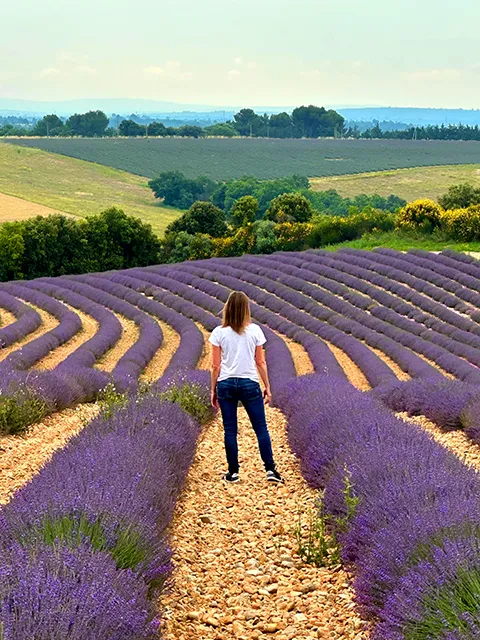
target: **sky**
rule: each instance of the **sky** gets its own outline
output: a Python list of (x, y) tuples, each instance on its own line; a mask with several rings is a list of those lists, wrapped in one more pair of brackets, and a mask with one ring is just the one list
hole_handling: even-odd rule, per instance
[(480, 2), (476, 0), (346, 0), (337, 3), (320, 0), (141, 0), (126, 2), (122, 0), (22, 0), (5, 0), (2, 7), (2, 34), (0, 40), (0, 97), (35, 100), (63, 100), (83, 98), (138, 98), (217, 106), (296, 105), (307, 103), (342, 106), (400, 106), (466, 108), (480, 108)]

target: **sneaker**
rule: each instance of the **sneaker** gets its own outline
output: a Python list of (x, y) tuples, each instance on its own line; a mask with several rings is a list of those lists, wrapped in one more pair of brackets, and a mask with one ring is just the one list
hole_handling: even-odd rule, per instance
[(267, 481), (271, 482), (280, 483), (284, 483), (284, 480), (280, 474), (275, 470), (270, 470), (268, 471), (267, 472)]
[(229, 472), (223, 475), (223, 480), (230, 483), (234, 483), (239, 482), (240, 478), (238, 473), (231, 473)]

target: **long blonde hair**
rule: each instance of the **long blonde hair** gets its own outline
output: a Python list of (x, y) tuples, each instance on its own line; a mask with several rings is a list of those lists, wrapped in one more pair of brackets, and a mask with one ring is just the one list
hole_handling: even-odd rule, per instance
[(223, 327), (231, 327), (236, 332), (240, 334), (244, 331), (245, 327), (249, 324), (251, 320), (249, 300), (246, 294), (240, 291), (233, 291), (230, 294), (223, 310)]

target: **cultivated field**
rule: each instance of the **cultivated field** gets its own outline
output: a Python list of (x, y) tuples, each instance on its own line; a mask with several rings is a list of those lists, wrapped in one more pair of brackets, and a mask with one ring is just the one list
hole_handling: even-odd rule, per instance
[[(48, 630), (67, 629), (72, 638), (138, 640), (171, 639), (311, 640), (425, 640), (429, 638), (476, 639), (480, 623), (478, 604), (480, 452), (480, 262), (462, 254), (382, 251), (298, 252), (192, 262), (112, 272), (0, 284), (1, 389), (5, 398), (25, 389), (43, 399), (51, 415), (23, 436), (0, 437), (1, 494), (0, 567), (0, 625), (5, 640), (49, 639)], [(224, 464), (221, 421), (209, 415), (208, 337), (232, 288), (246, 291), (252, 302), (252, 314), (267, 336), (266, 353), (276, 407), (267, 410), (278, 467), (287, 479), (285, 486), (267, 486), (245, 413), (240, 413), (241, 484), (226, 487), (219, 481)], [(318, 565), (308, 563), (297, 542), (309, 529), (296, 529), (298, 513), (317, 508), (318, 489), (325, 489), (323, 508), (336, 539), (327, 534), (326, 547), (316, 548)], [(174, 547), (175, 584), (165, 593), (161, 588), (172, 571), (170, 545)], [(116, 404), (105, 406), (102, 391), (116, 384)], [(154, 385), (136, 396), (137, 381)]]
[(471, 165), (418, 167), (406, 169), (399, 169), (391, 171), (382, 171), (324, 178), (311, 178), (312, 190), (321, 191), (332, 189), (337, 190), (342, 196), (351, 197), (361, 194), (376, 194), (387, 196), (392, 193), (409, 201), (422, 198), (429, 198), (435, 200), (446, 191), (452, 185), (468, 182), (480, 187), (480, 163)]
[(376, 140), (336, 140), (330, 139), (312, 140), (246, 139), (72, 139), (32, 139), (18, 138), (9, 141), (22, 146), (37, 147), (45, 150), (110, 166), (144, 176), (153, 177), (163, 171), (175, 169), (190, 177), (206, 175), (214, 179), (240, 178), (245, 175), (252, 175), (259, 178), (270, 178), (283, 177), (294, 173), (307, 176), (329, 176), (421, 166), (480, 163), (480, 142)]
[(156, 203), (152, 193), (147, 184), (147, 179), (108, 167), (61, 156), (35, 149), (30, 149), (3, 143), (0, 146), (0, 194), (17, 197), (19, 201), (4, 199), (0, 203), (0, 221), (19, 219), (42, 213), (42, 207), (82, 217), (100, 212), (108, 207), (115, 206), (150, 223), (157, 233), (162, 234), (166, 226), (180, 214), (177, 210), (160, 206)]

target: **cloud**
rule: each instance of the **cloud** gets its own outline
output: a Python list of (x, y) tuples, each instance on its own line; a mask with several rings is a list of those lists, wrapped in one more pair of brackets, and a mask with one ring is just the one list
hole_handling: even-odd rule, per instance
[(237, 77), (241, 76), (241, 71), (240, 71), (237, 69), (230, 69), (227, 74), (227, 76), (232, 77)]
[(233, 61), (235, 65), (240, 66), (243, 64), (243, 58), (240, 56), (236, 57), (235, 57)]
[(94, 68), (88, 65), (80, 65), (75, 68), (76, 73), (77, 72), (86, 75), (95, 75), (99, 72)]
[(164, 66), (158, 66), (152, 65), (144, 68), (143, 71), (144, 75), (154, 77), (160, 77), (173, 80), (180, 81), (191, 79), (194, 74), (190, 71), (183, 70), (181, 63), (177, 61), (167, 61)]
[(44, 78), (45, 77), (51, 77), (59, 75), (61, 72), (58, 68), (52, 67), (48, 67), (43, 69), (40, 71), (40, 77)]

